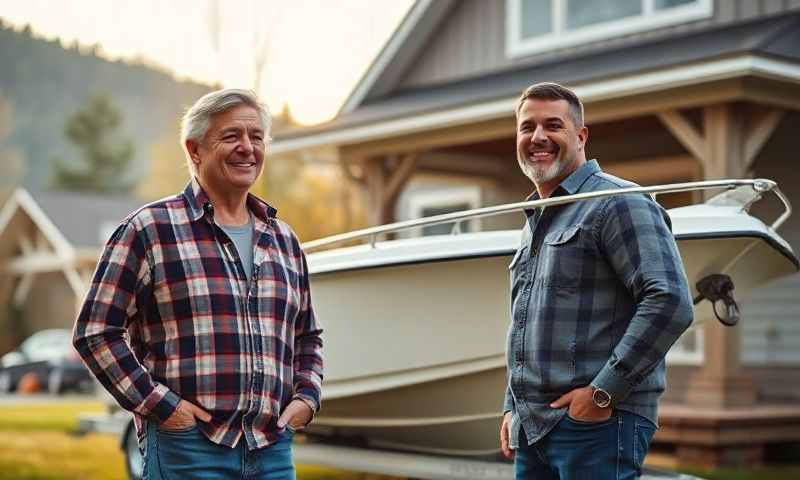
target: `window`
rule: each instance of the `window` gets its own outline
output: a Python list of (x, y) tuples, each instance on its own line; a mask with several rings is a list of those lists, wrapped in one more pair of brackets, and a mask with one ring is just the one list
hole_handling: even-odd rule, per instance
[[(481, 197), (479, 187), (446, 188), (440, 190), (415, 193), (409, 197), (409, 211), (411, 218), (420, 218), (473, 209), (480, 207)], [(454, 223), (427, 226), (417, 231), (419, 235), (425, 236), (450, 234), (453, 230)], [(472, 232), (480, 230), (480, 219), (474, 219), (460, 223), (460, 232)]]
[(704, 342), (703, 327), (689, 329), (683, 334), (672, 347), (666, 357), (667, 364), (678, 365), (702, 365), (704, 358)]
[(650, 29), (667, 25), (681, 23), (710, 16), (713, 11), (713, 0), (506, 0), (507, 14), (506, 26), (508, 54), (512, 57), (526, 55)]

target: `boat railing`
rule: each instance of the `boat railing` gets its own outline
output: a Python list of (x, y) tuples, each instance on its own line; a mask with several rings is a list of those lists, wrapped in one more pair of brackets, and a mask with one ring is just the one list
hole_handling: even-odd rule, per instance
[(379, 237), (412, 229), (436, 225), (454, 223), (453, 234), (460, 233), (460, 226), (463, 221), (499, 215), (530, 209), (543, 208), (625, 194), (650, 194), (654, 199), (660, 194), (714, 190), (752, 189), (747, 200), (739, 203), (745, 211), (767, 192), (772, 192), (782, 203), (784, 210), (769, 226), (774, 230), (781, 226), (791, 214), (792, 209), (787, 197), (779, 189), (774, 181), (767, 179), (725, 179), (679, 183), (651, 186), (642, 186), (596, 191), (500, 205), (443, 214), (366, 228), (303, 243), (302, 247), (307, 252), (347, 242), (369, 238), (369, 243), (374, 249)]

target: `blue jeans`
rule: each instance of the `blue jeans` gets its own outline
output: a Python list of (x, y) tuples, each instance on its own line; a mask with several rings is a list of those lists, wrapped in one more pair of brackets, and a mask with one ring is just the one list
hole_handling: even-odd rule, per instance
[(287, 431), (284, 437), (278, 442), (262, 449), (248, 450), (243, 437), (235, 448), (218, 445), (210, 441), (196, 427), (183, 431), (160, 431), (155, 423), (149, 422), (146, 426), (146, 436), (144, 448), (144, 480), (296, 480), (292, 452), (292, 434)]
[(621, 480), (636, 479), (640, 478), (643, 461), (656, 428), (652, 422), (638, 415), (623, 411), (615, 411), (608, 420), (596, 423), (583, 422), (572, 419), (567, 415), (543, 438), (532, 445), (526, 445), (524, 431), (520, 432), (520, 447), (516, 450), (514, 467), (516, 480)]

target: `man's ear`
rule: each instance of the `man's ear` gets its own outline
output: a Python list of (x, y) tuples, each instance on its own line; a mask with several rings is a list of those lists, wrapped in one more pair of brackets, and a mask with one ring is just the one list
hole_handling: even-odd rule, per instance
[(583, 149), (589, 137), (589, 132), (588, 128), (584, 124), (578, 131), (578, 138), (580, 142), (580, 149)]
[(199, 143), (191, 139), (187, 139), (185, 142), (185, 148), (189, 155), (192, 162), (195, 166), (198, 166), (200, 162), (199, 147)]

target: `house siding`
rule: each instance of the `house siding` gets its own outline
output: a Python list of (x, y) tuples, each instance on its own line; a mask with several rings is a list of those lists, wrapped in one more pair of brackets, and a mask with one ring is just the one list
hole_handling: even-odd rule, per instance
[(428, 46), (403, 76), (399, 84), (400, 89), (424, 86), (471, 77), (535, 62), (546, 61), (553, 58), (635, 44), (642, 41), (669, 36), (679, 36), (730, 23), (739, 22), (800, 9), (800, 0), (715, 0), (713, 15), (707, 19), (622, 36), (526, 57), (508, 58), (506, 54), (505, 37), (506, 0), (463, 0), (454, 7), (449, 18), (434, 35)]
[[(756, 290), (751, 297), (742, 301), (742, 360), (745, 365), (755, 367), (767, 365), (778, 365), (795, 368), (800, 373), (800, 300), (797, 295), (800, 290), (800, 274), (795, 274), (770, 283)], [(794, 154), (792, 129), (800, 120), (800, 113), (794, 112), (786, 115), (756, 161), (754, 176), (773, 179), (794, 205), (795, 212), (779, 230), (779, 234), (790, 244), (796, 255), (800, 250), (800, 215), (797, 210), (800, 199), (800, 173), (789, 160)], [(753, 213), (769, 222), (778, 216), (777, 201), (770, 205), (765, 203), (761, 208), (754, 209)], [(762, 384), (767, 388), (782, 388), (781, 382)]]

